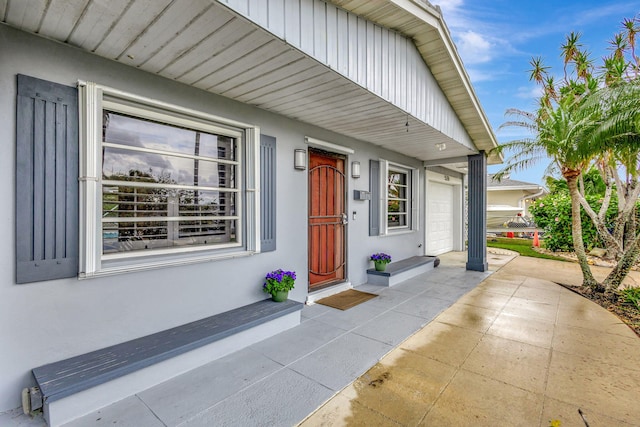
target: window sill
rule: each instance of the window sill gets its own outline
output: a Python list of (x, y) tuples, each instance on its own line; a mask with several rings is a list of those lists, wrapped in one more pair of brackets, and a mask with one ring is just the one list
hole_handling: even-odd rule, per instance
[(382, 237), (389, 237), (398, 235), (402, 235), (411, 234), (416, 232), (416, 230), (402, 229), (404, 230), (393, 230), (389, 231), (385, 234), (379, 235)]
[(251, 251), (236, 252), (214, 255), (207, 255), (185, 259), (150, 261), (146, 262), (120, 266), (106, 267), (98, 271), (90, 273), (79, 273), (78, 278), (81, 280), (115, 275), (161, 268), (173, 267), (222, 260), (246, 257), (254, 255), (257, 252)]

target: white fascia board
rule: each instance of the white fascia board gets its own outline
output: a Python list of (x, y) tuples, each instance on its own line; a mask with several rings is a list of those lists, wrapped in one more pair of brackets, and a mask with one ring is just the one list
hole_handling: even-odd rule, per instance
[[(482, 107), (473, 87), (452, 39), (448, 28), (441, 14), (439, 11), (422, 3), (418, 3), (414, 0), (387, 0), (394, 4), (437, 30), (444, 44), (448, 54), (454, 63), (455, 69), (479, 116), (487, 133), (490, 137), (493, 146), (497, 147), (498, 143), (488, 119)], [(502, 153), (497, 153), (503, 163), (504, 157)]]
[(522, 207), (511, 206), (507, 205), (487, 205), (487, 210), (488, 212), (509, 211), (522, 211)]
[(538, 191), (542, 190), (542, 187), (538, 186), (505, 186), (501, 187), (487, 187), (487, 191), (506, 191), (521, 190), (526, 191), (528, 190), (537, 192)]
[(456, 70), (462, 81), (470, 97), (486, 128), (491, 135), (495, 146), (498, 145), (487, 117), (483, 110), (464, 66), (453, 41), (445, 21), (439, 11), (424, 4), (417, 4), (415, 0), (388, 0), (397, 5), (429, 25), (437, 29), (449, 55), (455, 64)]

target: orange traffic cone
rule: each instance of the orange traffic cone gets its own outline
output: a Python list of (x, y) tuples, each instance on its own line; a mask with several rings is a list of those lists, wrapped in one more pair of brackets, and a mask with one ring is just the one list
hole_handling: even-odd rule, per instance
[(539, 236), (538, 237), (538, 233), (537, 229), (534, 233), (533, 246), (536, 247), (540, 247)]

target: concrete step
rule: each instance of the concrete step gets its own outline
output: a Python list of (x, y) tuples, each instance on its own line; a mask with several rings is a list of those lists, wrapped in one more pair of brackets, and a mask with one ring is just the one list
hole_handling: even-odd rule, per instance
[(386, 286), (393, 286), (399, 283), (431, 270), (439, 265), (439, 258), (431, 256), (414, 256), (400, 261), (389, 263), (384, 271), (377, 271), (373, 268), (367, 270), (368, 282), (370, 284)]

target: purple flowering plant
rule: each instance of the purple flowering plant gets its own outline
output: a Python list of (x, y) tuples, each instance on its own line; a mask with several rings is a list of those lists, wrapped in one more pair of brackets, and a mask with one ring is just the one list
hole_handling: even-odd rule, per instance
[(380, 252), (382, 253), (375, 253), (371, 255), (370, 260), (375, 262), (382, 263), (386, 264), (391, 262), (391, 256), (385, 253)]
[(267, 273), (265, 282), (263, 285), (263, 291), (272, 295), (277, 292), (284, 291), (289, 291), (294, 288), (294, 283), (296, 279), (296, 273), (293, 271), (285, 271), (280, 269)]

